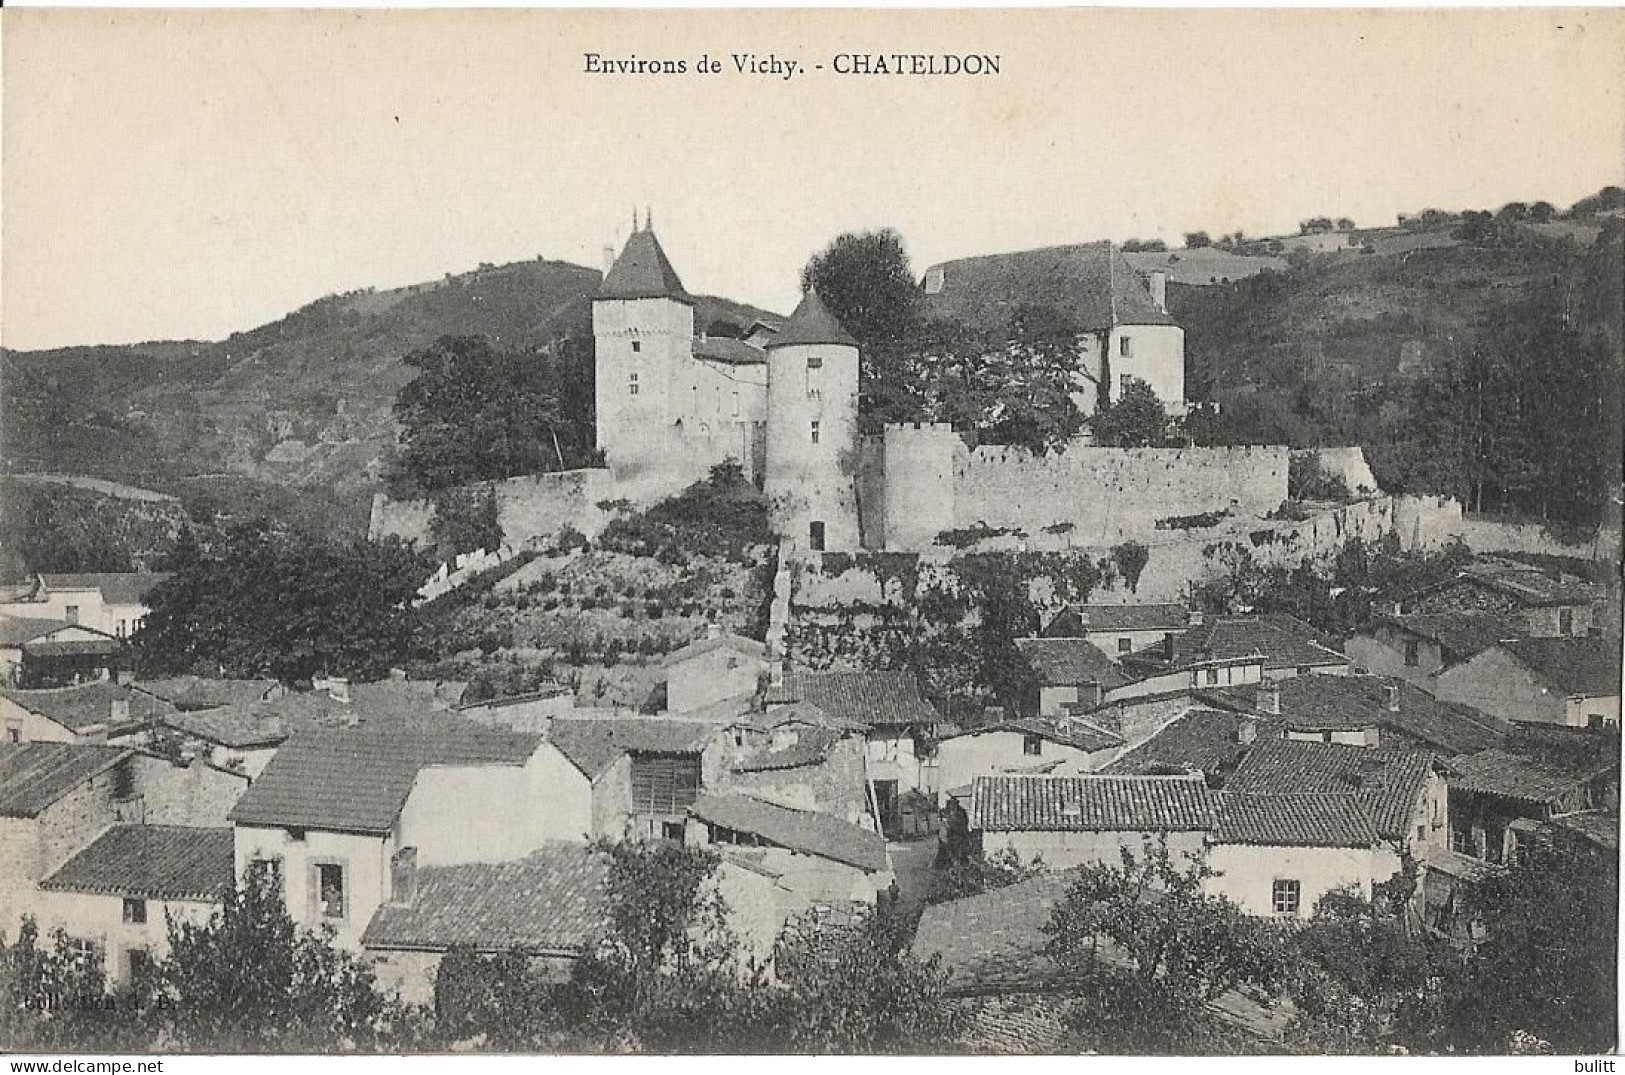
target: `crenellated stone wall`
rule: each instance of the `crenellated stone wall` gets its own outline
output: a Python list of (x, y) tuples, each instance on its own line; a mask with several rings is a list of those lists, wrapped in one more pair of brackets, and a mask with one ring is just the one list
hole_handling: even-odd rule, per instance
[[(487, 484), (495, 491), (505, 544), (518, 548), (534, 540), (553, 537), (566, 524), (593, 538), (607, 522), (609, 516), (597, 505), (618, 498), (616, 480), (610, 469), (594, 468), (516, 477), (477, 485), (482, 490)], [(394, 500), (381, 493), (374, 495), (368, 537), (374, 541), (393, 534), (409, 542), (428, 543), (433, 516), (433, 503), (428, 500)]]

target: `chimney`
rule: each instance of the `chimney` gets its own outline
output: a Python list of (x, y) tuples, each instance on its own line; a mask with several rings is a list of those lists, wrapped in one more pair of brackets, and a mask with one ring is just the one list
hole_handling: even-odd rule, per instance
[(1204, 621), (1204, 613), (1200, 610), (1190, 610), (1188, 618), (1188, 626), (1192, 628), (1202, 626)]
[(329, 677), (324, 683), (326, 690), (334, 700), (344, 703), (350, 703), (350, 684), (348, 679), (344, 677)]
[(1237, 734), (1237, 742), (1242, 745), (1250, 745), (1256, 740), (1257, 730), (1257, 723), (1254, 718), (1247, 716), (1242, 716), (1238, 723)]
[(1159, 311), (1166, 312), (1166, 290), (1168, 275), (1165, 269), (1152, 269), (1149, 274), (1149, 287), (1152, 300)]
[(410, 906), (415, 902), (418, 882), (417, 869), (417, 847), (405, 847), (398, 850), (391, 859), (391, 881), (390, 904)]
[(129, 702), (127, 698), (111, 699), (109, 726), (129, 721)]
[(1384, 707), (1388, 712), (1398, 712), (1400, 708), (1400, 691), (1397, 685), (1389, 684), (1383, 686), (1382, 690)]
[(1261, 712), (1273, 715), (1280, 715), (1280, 688), (1276, 683), (1270, 682), (1261, 686), (1257, 696), (1257, 707)]

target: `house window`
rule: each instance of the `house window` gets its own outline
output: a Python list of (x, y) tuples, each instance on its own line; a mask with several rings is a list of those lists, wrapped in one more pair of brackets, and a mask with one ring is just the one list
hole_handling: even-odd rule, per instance
[(1559, 634), (1566, 636), (1574, 633), (1574, 622), (1573, 609), (1559, 609)]
[(1473, 857), (1478, 857), (1479, 853), (1471, 830), (1466, 828), (1452, 827), (1450, 835), (1450, 845), (1453, 852)]
[(128, 631), (128, 619), (118, 619), (116, 625), (115, 632), (117, 637), (122, 638), (127, 637)]
[(1301, 882), (1295, 879), (1278, 879), (1273, 882), (1272, 893), (1272, 904), (1274, 913), (1284, 915), (1296, 915), (1300, 912), (1301, 890)]
[(825, 547), (825, 523), (821, 521), (812, 521), (809, 525), (809, 547), (814, 551), (823, 551)]
[(1035, 735), (1025, 735), (1023, 741), (1023, 754), (1029, 756), (1041, 756), (1043, 742), (1042, 737)]
[(6, 728), (6, 740), (12, 743), (20, 743), (22, 740), (20, 723), (14, 722), (9, 722)]
[(249, 885), (263, 885), (275, 892), (279, 899), (284, 898), (284, 889), (281, 860), (273, 858), (255, 858), (250, 860), (245, 871), (245, 879)]
[(128, 976), (132, 979), (138, 979), (146, 973), (151, 964), (150, 954), (144, 949), (137, 948), (126, 950), (126, 963), (128, 970)]
[(816, 444), (820, 443), (820, 422), (816, 420), (811, 422), (810, 431), (811, 443)]
[(1119, 393), (1120, 397), (1126, 395), (1131, 379), (1131, 375), (1125, 373), (1119, 375)]
[(335, 863), (318, 863), (312, 868), (318, 915), (326, 918), (341, 919), (345, 918), (345, 882), (343, 865)]
[(1132, 343), (1132, 338), (1126, 335), (1119, 338), (1119, 352), (1121, 357), (1132, 357), (1133, 352)]
[(71, 624), (78, 624), (80, 615), (80, 607), (77, 605), (66, 605), (64, 611), (64, 619)]
[(1117, 640), (1117, 650), (1120, 654), (1132, 652), (1132, 638), (1123, 637)]
[(1218, 670), (1211, 668), (1203, 670), (1203, 680), (1206, 685), (1216, 685), (1218, 682)]
[(127, 924), (147, 924), (147, 907), (145, 899), (125, 898), (122, 902), (122, 919)]
[(628, 389), (629, 395), (635, 396), (639, 394), (638, 372), (630, 372), (628, 378)]
[(87, 965), (100, 960), (100, 946), (95, 940), (76, 937), (68, 937), (68, 950), (71, 958), (77, 965)]
[(684, 836), (684, 824), (680, 821), (664, 821), (662, 825), (661, 834), (663, 839), (679, 843), (683, 842)]
[(631, 349), (634, 354), (641, 353), (641, 341), (633, 340), (631, 343)]
[(814, 355), (807, 358), (807, 370), (814, 370), (821, 369), (823, 365), (823, 361), (821, 356)]
[(1411, 640), (1405, 643), (1405, 665), (1408, 667), (1415, 667), (1419, 666), (1419, 641)]

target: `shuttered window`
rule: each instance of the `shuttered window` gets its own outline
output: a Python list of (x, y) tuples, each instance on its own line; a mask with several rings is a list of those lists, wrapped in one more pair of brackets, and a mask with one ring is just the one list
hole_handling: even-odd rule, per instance
[(700, 786), (700, 759), (694, 756), (638, 754), (631, 759), (632, 806), (635, 812), (672, 814), (683, 812), (697, 800)]

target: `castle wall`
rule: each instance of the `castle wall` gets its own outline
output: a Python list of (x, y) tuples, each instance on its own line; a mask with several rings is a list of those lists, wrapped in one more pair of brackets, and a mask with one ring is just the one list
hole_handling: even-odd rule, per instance
[(928, 424), (888, 425), (883, 433), (885, 488), (884, 498), (885, 548), (906, 551), (928, 548), (942, 531), (955, 528), (958, 475), (969, 455), (963, 441), (946, 423)]
[[(555, 535), (566, 524), (593, 538), (609, 518), (597, 505), (620, 497), (614, 475), (607, 469), (585, 469), (517, 477), (478, 485), (482, 489), (488, 484), (495, 492), (505, 544), (516, 547)], [(410, 542), (429, 543), (434, 506), (427, 500), (393, 500), (382, 493), (375, 495), (369, 529), (369, 538), (375, 541), (392, 534)]]

